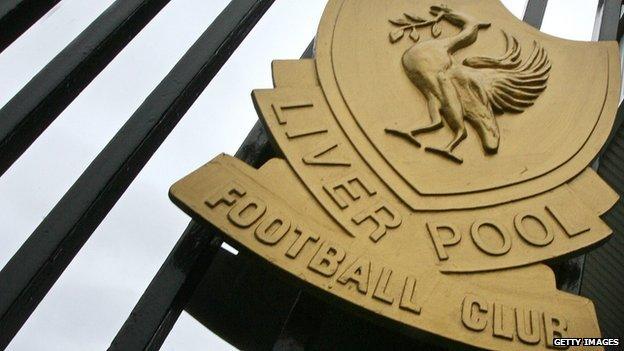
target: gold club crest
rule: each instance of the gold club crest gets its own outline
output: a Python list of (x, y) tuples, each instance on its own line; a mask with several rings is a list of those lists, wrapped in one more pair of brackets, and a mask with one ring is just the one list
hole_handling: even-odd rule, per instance
[(619, 96), (619, 55), (616, 43), (573, 42), (548, 36), (517, 20), (497, 0), (447, 1), (443, 4), (426, 1), (329, 0), (315, 42), (315, 59), (273, 62), (274, 89), (253, 91), (255, 107), (281, 155), (257, 169), (223, 154), (175, 184), (169, 193), (174, 202), (197, 220), (209, 222), (221, 229), (229, 242), (252, 252), (323, 295), (408, 334), (491, 350), (543, 350), (556, 348), (553, 338), (601, 336), (592, 303), (588, 299), (556, 290), (553, 272), (540, 262), (575, 255), (606, 240), (612, 232), (600, 218), (617, 200), (617, 195), (588, 167), (604, 143), (612, 127)]

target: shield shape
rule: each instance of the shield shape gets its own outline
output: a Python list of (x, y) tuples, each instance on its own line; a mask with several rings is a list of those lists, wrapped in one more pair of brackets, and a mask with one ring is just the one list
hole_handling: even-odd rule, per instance
[(596, 245), (612, 232), (599, 218), (618, 197), (592, 170), (586, 168), (606, 139), (613, 121), (619, 93), (618, 54), (614, 44), (569, 42), (550, 37), (519, 22), (495, 0), (434, 2), (357, 0), (331, 0), (328, 5), (318, 31), (315, 60), (277, 61), (273, 63), (274, 89), (255, 90), (252, 95), (259, 115), (285, 159), (272, 159), (257, 170), (223, 155), (172, 186), (171, 198), (188, 213), (221, 229), (230, 239), (316, 289), (373, 315), (417, 335), (422, 331), (485, 349), (517, 350), (553, 348), (553, 336), (599, 336), (593, 307), (587, 300), (556, 291), (553, 272), (537, 262), (568, 255)]
[(316, 62), (319, 79), (326, 98), (343, 130), (374, 172), (413, 210), (443, 210), (484, 207), (508, 202), (545, 192), (567, 182), (585, 169), (605, 142), (613, 122), (620, 88), (618, 51), (615, 43), (569, 41), (547, 35), (518, 20), (497, 0), (447, 1), (443, 4), (431, 1), (395, 0), (391, 1), (335, 0), (327, 7), (317, 36)]

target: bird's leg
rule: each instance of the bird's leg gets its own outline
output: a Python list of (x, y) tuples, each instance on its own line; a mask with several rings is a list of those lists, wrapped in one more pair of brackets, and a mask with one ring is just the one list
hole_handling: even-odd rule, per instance
[(429, 125), (411, 130), (410, 133), (413, 136), (424, 132), (428, 132), (436, 130), (443, 126), (442, 120), (440, 112), (441, 105), (439, 100), (432, 94), (428, 96), (428, 111), (432, 121)]
[(461, 131), (456, 131), (455, 135), (453, 139), (446, 147), (442, 148), (438, 148), (429, 146), (424, 149), (427, 151), (432, 152), (438, 154), (458, 163), (463, 163), (463, 159), (459, 156), (453, 153), (453, 150), (466, 138), (467, 134), (465, 127), (460, 130)]
[(448, 77), (444, 75), (440, 75), (438, 78), (442, 92), (444, 104), (441, 109), (448, 125), (454, 133), (454, 137), (448, 145), (444, 148), (428, 147), (424, 150), (438, 154), (458, 163), (462, 163), (463, 159), (452, 152), (467, 136), (467, 132), (465, 127), (463, 111), (459, 97), (455, 88)]
[(421, 146), (420, 142), (416, 138), (415, 136), (420, 133), (432, 131), (439, 129), (443, 126), (442, 119), (440, 113), (440, 103), (438, 99), (434, 96), (431, 93), (428, 97), (428, 109), (430, 117), (432, 121), (429, 125), (423, 127), (411, 128), (386, 128), (385, 131), (392, 134), (402, 137), (410, 141), (419, 147)]
[(467, 132), (465, 128), (466, 127), (462, 128), (461, 127), (461, 131), (457, 132), (453, 140), (448, 144), (446, 148), (449, 152), (453, 152), (453, 151), (467, 136)]

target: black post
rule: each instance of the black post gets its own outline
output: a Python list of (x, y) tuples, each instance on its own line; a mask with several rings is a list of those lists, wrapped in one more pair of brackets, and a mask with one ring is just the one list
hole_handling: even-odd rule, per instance
[(622, 37), (624, 34), (624, 19), (623, 21), (624, 16), (620, 16), (619, 22), (617, 30), (617, 37), (616, 39), (619, 43), (621, 41)]
[[(158, 350), (166, 338), (186, 303), (190, 297), (209, 266), (220, 246), (221, 240), (214, 235), (216, 229), (198, 225), (192, 221), (163, 264), (115, 338), (109, 347), (109, 351)], [(166, 306), (166, 308), (157, 308), (161, 306)]]
[[(597, 9), (594, 30), (594, 38), (603, 41), (616, 39), (619, 23), (622, 0), (600, 0)], [(559, 263), (551, 265), (555, 273), (557, 280), (557, 288), (571, 293), (578, 294), (582, 292), (581, 287), (584, 277), (586, 255), (582, 255)], [(615, 125), (607, 142), (596, 158), (601, 163), (602, 156), (610, 144), (610, 141), (618, 130), (622, 120), (622, 108), (621, 104), (616, 117)]]
[(233, 0), (215, 20), (107, 145), (0, 272), (0, 349), (4, 349), (83, 245), (169, 133), (253, 27), (271, 5), (274, 0)]
[[(0, 176), (4, 173), (12, 164), (80, 93), (114, 58), (170, 0), (117, 0), (50, 62), (0, 110)], [(0, 37), (5, 34), (0, 31)]]
[(186, 312), (236, 349), (243, 350), (271, 350), (283, 328), (284, 320), (288, 319), (299, 293), (300, 286), (291, 282), (271, 265), (242, 251), (234, 255), (222, 249), (217, 254), (200, 283), (184, 308)]
[[(164, 263), (151, 282), (126, 321), (111, 344), (109, 351), (144, 350), (156, 350), (161, 346), (172, 327), (209, 267), (222, 241), (217, 235), (219, 230), (209, 225), (200, 225), (192, 220)], [(263, 163), (273, 154), (268, 137), (261, 124), (256, 123), (236, 154), (238, 158), (257, 166)]]
[(602, 41), (613, 40), (618, 40), (618, 33), (619, 23), (622, 5), (622, 0), (600, 0), (598, 5), (594, 30), (595, 34), (597, 34), (597, 39)]
[[(594, 303), (603, 337), (619, 338), (624, 328), (624, 309), (621, 305), (621, 298), (624, 294), (624, 263), (622, 259), (622, 253), (624, 249), (624, 203), (622, 199), (624, 195), (624, 142), (624, 128), (622, 124), (624, 117), (624, 105), (620, 104), (616, 117), (614, 128), (605, 146), (601, 151), (597, 169), (599, 175), (620, 195), (620, 199), (609, 212), (604, 215), (603, 219), (614, 232), (608, 242), (585, 256), (580, 290), (581, 294), (591, 299)], [(600, 0), (595, 28), (600, 30), (597, 36), (600, 40), (619, 40), (618, 33), (624, 27), (620, 15), (622, 0)]]
[[(621, 34), (624, 30), (624, 21), (620, 15), (622, 6), (622, 0), (599, 0), (594, 28), (594, 38), (601, 41), (616, 40), (621, 40)], [(620, 129), (624, 120), (624, 105), (621, 104), (618, 109), (613, 128), (606, 143), (605, 144), (598, 155), (599, 159), (606, 151), (607, 147), (611, 144), (616, 132)], [(620, 52), (622, 51), (620, 47)]]
[(56, 5), (61, 0), (4, 0), (0, 2), (0, 52), (7, 48), (10, 44), (20, 36), (46, 13)]
[[(187, 292), (193, 292), (210, 266), (198, 256), (192, 254), (185, 262), (185, 267), (189, 268), (182, 273), (177, 267), (176, 257), (184, 257), (189, 256), (183, 251), (191, 245), (181, 245), (182, 242), (197, 243), (208, 250), (208, 242), (205, 238), (214, 240), (213, 245), (222, 241), (214, 235), (219, 231), (191, 221), (178, 243), (173, 249), (169, 256), (144, 293), (117, 335), (111, 345), (110, 350), (127, 350), (152, 349), (160, 346), (171, 329), (175, 321), (191, 296)], [(240, 147), (235, 156), (253, 166), (258, 167), (275, 155), (267, 132), (258, 120)], [(310, 42), (302, 57), (312, 57), (313, 42)], [(177, 271), (179, 275), (172, 283), (169, 277), (172, 271)], [(155, 338), (159, 342), (151, 342)], [(167, 316), (167, 323), (163, 322)], [(214, 258), (211, 253), (210, 260)], [(191, 272), (202, 272), (195, 274)]]
[(543, 20), (548, 0), (528, 0), (523, 18), (523, 21), (538, 29), (541, 27)]
[(624, 195), (624, 171), (623, 167), (624, 161), (624, 128), (620, 127), (601, 157), (598, 169), (600, 176), (620, 195), (620, 199), (611, 210), (604, 215), (603, 219), (614, 232), (611, 238), (605, 244), (586, 255), (581, 287), (581, 293), (592, 300), (595, 306), (603, 337), (620, 338), (624, 329), (624, 308), (621, 300), (624, 295), (624, 263), (621, 256), (624, 251), (624, 203), (622, 199)]

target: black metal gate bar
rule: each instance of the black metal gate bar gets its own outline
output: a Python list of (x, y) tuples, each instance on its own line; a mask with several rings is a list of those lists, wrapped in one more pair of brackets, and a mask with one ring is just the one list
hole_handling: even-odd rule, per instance
[(46, 13), (56, 5), (61, 0), (2, 0), (0, 4), (0, 53), (29, 28)]
[[(602, 246), (586, 255), (581, 290), (582, 294), (592, 300), (595, 306), (600, 327), (604, 337), (621, 337), (624, 330), (624, 316), (622, 304), (622, 296), (624, 296), (624, 264), (621, 259), (624, 248), (624, 203), (621, 197), (616, 204), (603, 218), (614, 232), (611, 238)], [(624, 128), (620, 127), (615, 136), (611, 141), (600, 160), (598, 172), (603, 179), (622, 196), (624, 192)]]
[(4, 349), (108, 212), (169, 133), (252, 28), (272, 4), (274, 0), (233, 0), (214, 21), (100, 153), (0, 272), (0, 349)]
[(205, 275), (184, 308), (191, 316), (215, 334), (239, 350), (272, 350), (283, 329), (284, 322), (291, 313), (301, 287), (288, 281), (287, 276), (259, 258), (250, 255), (243, 251), (236, 256), (222, 249), (208, 267)]
[(618, 31), (622, 5), (622, 0), (599, 0), (597, 12), (595, 28), (598, 30), (598, 40), (604, 41), (611, 40), (618, 40)]
[[(163, 343), (181, 312), (205, 274), (222, 242), (221, 238), (217, 236), (218, 230), (210, 225), (200, 225), (192, 220), (160, 269), (154, 277), (111, 344), (109, 351), (144, 350), (157, 350)], [(271, 149), (268, 138), (261, 125), (256, 124), (237, 152), (235, 156), (249, 163), (260, 160), (266, 160), (267, 150)]]
[(0, 176), (4, 173), (12, 164), (80, 93), (115, 57), (170, 0), (117, 0), (51, 61), (14, 96), (0, 111)]
[[(616, 40), (619, 42), (622, 38), (622, 34), (624, 31), (624, 17), (621, 16), (622, 0), (599, 0), (596, 19), (595, 27), (594, 31), (599, 30), (598, 35), (597, 33), (598, 40), (604, 41), (609, 40)], [(606, 151), (624, 121), (624, 104), (620, 104), (616, 116), (614, 124), (606, 143), (602, 148), (598, 155), (599, 159)]]
[[(179, 316), (184, 306), (190, 297), (209, 266), (220, 246), (221, 240), (214, 235), (215, 229), (197, 225), (191, 222), (157, 273), (158, 278), (152, 281), (111, 344), (108, 350), (113, 351), (140, 350), (158, 350)], [(166, 306), (168, 308), (154, 308), (154, 307)]]
[[(580, 287), (580, 293), (593, 301), (603, 337), (621, 337), (621, 333), (624, 329), (624, 317), (622, 313), (621, 298), (624, 294), (624, 264), (621, 259), (624, 248), (624, 203), (621, 197), (613, 208), (602, 217), (614, 233), (605, 244), (586, 255)], [(624, 129), (622, 123), (624, 119), (624, 104), (620, 104), (616, 117), (615, 124), (607, 142), (601, 151), (597, 170), (599, 175), (622, 197), (624, 193), (624, 165)], [(624, 22), (620, 16), (622, 0), (601, 0), (598, 7), (596, 28), (601, 29), (598, 36), (599, 40), (620, 40)]]
[(616, 39), (618, 42), (621, 41), (622, 37), (624, 34), (624, 15), (622, 16), (620, 16), (619, 22), (617, 30), (617, 37)]
[[(204, 259), (199, 255), (186, 252), (192, 247), (203, 247), (207, 250), (211, 241), (213, 245), (222, 242), (218, 235), (218, 230), (191, 221), (176, 245), (172, 250), (164, 264), (154, 277), (128, 318), (113, 341), (109, 350), (141, 350), (145, 347), (155, 347), (160, 346), (171, 329), (175, 321), (190, 298), (197, 285), (205, 274), (209, 267), (209, 263), (212, 258)], [(257, 168), (276, 154), (271, 145), (268, 134), (259, 120), (254, 126), (235, 154), (236, 157)], [(313, 42), (311, 42), (301, 57), (313, 57)], [(158, 339), (158, 343), (152, 342), (153, 339)], [(175, 279), (170, 278), (175, 274)], [(179, 261), (183, 258), (183, 264)], [(182, 270), (178, 267), (186, 267)]]
[[(618, 28), (621, 24), (620, 19), (622, 0), (600, 0), (597, 7), (596, 16), (594, 27), (596, 39), (602, 41), (615, 40), (617, 35)], [(576, 294), (580, 294), (584, 274), (584, 270), (586, 255), (581, 255), (558, 263), (548, 265), (554, 270), (557, 280), (557, 288), (561, 290)], [(612, 137), (618, 130), (621, 123), (621, 115), (622, 105), (620, 105), (616, 118), (616, 122), (611, 132), (611, 136), (596, 157), (599, 160), (604, 151), (608, 146)]]
[(523, 21), (538, 29), (540, 28), (543, 20), (548, 0), (528, 0), (523, 18)]

